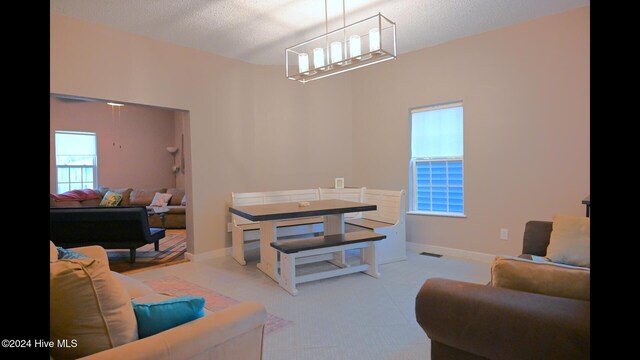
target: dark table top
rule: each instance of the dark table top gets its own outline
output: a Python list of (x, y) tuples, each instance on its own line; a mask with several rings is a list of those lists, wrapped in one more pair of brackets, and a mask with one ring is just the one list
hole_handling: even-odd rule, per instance
[(270, 204), (250, 205), (230, 207), (229, 210), (232, 213), (252, 221), (278, 220), (309, 217), (345, 213), (376, 210), (378, 206), (364, 203), (341, 200), (316, 200), (314, 201), (308, 201), (310, 206), (300, 206), (298, 202), (291, 202)]

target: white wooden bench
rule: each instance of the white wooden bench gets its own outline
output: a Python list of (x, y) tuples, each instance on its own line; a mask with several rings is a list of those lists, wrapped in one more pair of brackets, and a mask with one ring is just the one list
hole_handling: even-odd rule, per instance
[[(295, 202), (302, 201), (319, 200), (318, 189), (304, 189), (302, 190), (292, 190), (265, 192), (237, 193), (232, 193), (232, 202), (233, 206), (280, 203), (283, 202)], [(246, 265), (244, 254), (245, 248), (245, 243), (258, 242), (260, 237), (259, 222), (255, 222), (245, 219), (234, 214), (231, 214), (232, 218), (231, 228), (232, 238), (232, 256), (236, 261), (242, 265)], [(320, 233), (323, 232), (323, 218), (320, 217), (282, 221), (277, 223), (278, 231), (278, 238), (283, 237), (299, 235)]]
[(387, 190), (379, 190), (363, 188), (363, 197), (361, 202), (369, 204), (373, 204), (377, 205), (377, 211), (362, 212), (360, 217), (352, 218), (345, 218), (345, 232), (367, 230), (386, 235), (386, 240), (375, 242), (378, 263), (382, 264), (406, 259), (405, 201), (406, 195), (404, 190), (395, 191)]
[[(359, 272), (363, 272), (375, 278), (379, 278), (378, 265), (376, 258), (376, 248), (373, 242), (378, 243), (386, 237), (384, 235), (369, 231), (359, 231), (347, 233), (300, 239), (288, 239), (284, 241), (277, 241), (270, 244), (278, 252), (280, 259), (280, 270), (279, 285), (293, 295), (297, 295), (298, 291), (296, 285), (301, 283)], [(296, 260), (300, 258), (308, 258), (312, 256), (341, 252), (360, 248), (360, 264), (299, 276), (296, 273)]]

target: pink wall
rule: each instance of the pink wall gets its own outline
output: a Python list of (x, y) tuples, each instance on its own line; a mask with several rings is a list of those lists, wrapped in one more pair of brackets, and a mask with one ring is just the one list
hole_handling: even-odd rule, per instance
[(120, 118), (112, 113), (112, 107), (102, 102), (71, 101), (50, 96), (50, 177), (50, 191), (56, 193), (56, 179), (54, 133), (57, 130), (96, 132), (98, 147), (98, 185), (113, 187), (149, 188), (158, 187), (174, 187), (175, 181), (172, 170), (173, 161), (171, 155), (166, 151), (166, 146), (174, 146), (174, 111), (142, 106), (128, 105), (120, 108)]

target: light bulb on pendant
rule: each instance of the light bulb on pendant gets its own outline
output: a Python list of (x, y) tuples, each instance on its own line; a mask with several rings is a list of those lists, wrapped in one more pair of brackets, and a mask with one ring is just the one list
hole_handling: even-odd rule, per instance
[(301, 53), (297, 55), (299, 56), (298, 57), (299, 73), (303, 73), (308, 71), (309, 69), (309, 63), (308, 54), (306, 53)]
[(316, 48), (313, 50), (314, 56), (314, 67), (317, 68), (323, 67), (325, 65), (324, 58), (324, 49), (322, 48)]
[(338, 41), (335, 41), (331, 43), (331, 63), (336, 63), (342, 61), (342, 43)]
[(378, 28), (374, 28), (369, 31), (369, 48), (371, 52), (376, 51), (380, 49), (380, 35), (379, 30)]
[(360, 56), (361, 54), (361, 45), (360, 36), (358, 35), (351, 35), (349, 39), (349, 50), (350, 48), (349, 56), (352, 57)]

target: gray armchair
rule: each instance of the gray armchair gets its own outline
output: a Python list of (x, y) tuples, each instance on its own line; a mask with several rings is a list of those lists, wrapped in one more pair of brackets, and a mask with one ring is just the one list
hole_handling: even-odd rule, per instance
[[(415, 308), (417, 321), (431, 340), (431, 356), (432, 360), (445, 359), (590, 359), (590, 301), (578, 300), (437, 278), (426, 281), (417, 295)], [(551, 232), (551, 222), (531, 221), (526, 224), (523, 245), (523, 257), (530, 255), (545, 256)]]

